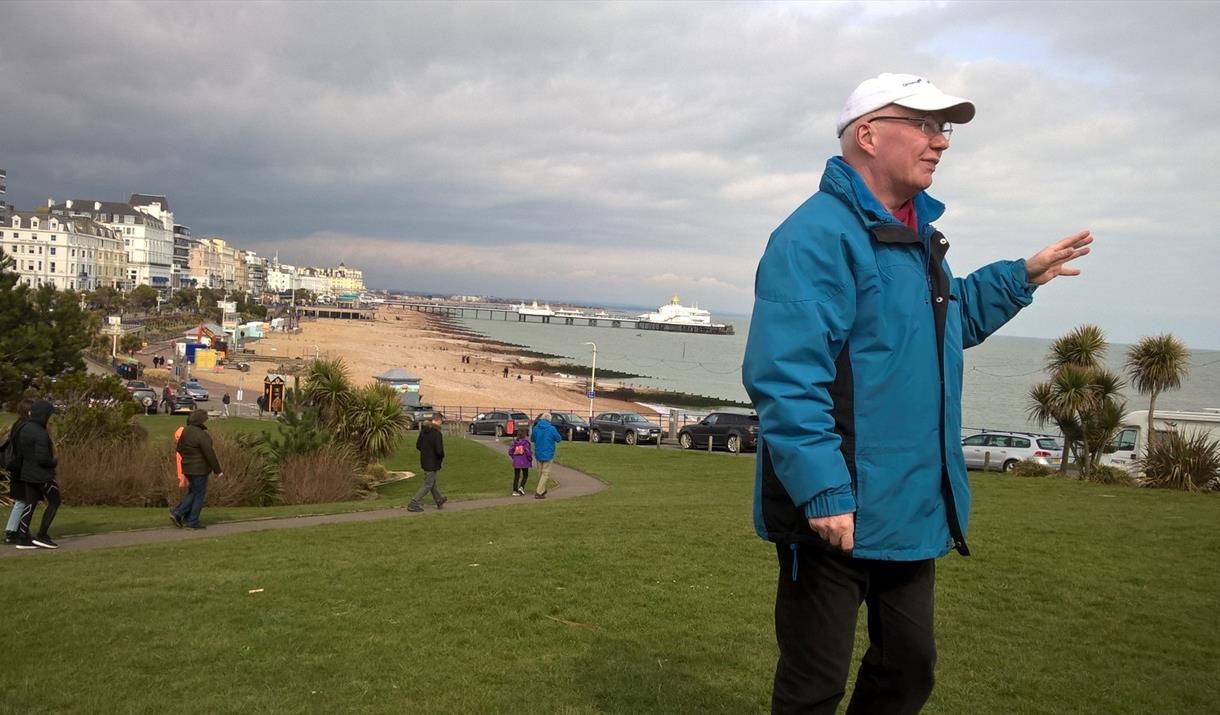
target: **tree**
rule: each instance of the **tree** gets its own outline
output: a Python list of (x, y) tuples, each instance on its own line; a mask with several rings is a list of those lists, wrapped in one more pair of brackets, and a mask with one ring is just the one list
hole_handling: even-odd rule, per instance
[(91, 344), (98, 322), (97, 318), (81, 309), (79, 296), (74, 292), (61, 292), (48, 285), (34, 289), (20, 282), (19, 276), (10, 270), (13, 261), (0, 250), (0, 401), (13, 402), (20, 399), (22, 392), (44, 376), (56, 376), (83, 369), (82, 351)]
[(139, 285), (129, 293), (128, 300), (135, 309), (147, 312), (158, 305), (159, 294), (157, 290), (148, 285)]
[(403, 408), (400, 395), (392, 386), (374, 383), (356, 390), (348, 400), (343, 417), (343, 438), (367, 463), (390, 454), (406, 431), (410, 421)]
[(127, 297), (111, 286), (100, 286), (91, 293), (87, 294), (86, 301), (89, 308), (107, 315), (116, 314), (121, 314), (127, 303)]
[(1083, 325), (1053, 341), (1046, 364), (1050, 379), (1031, 388), (1029, 395), (1030, 403), (1027, 413), (1038, 425), (1055, 422), (1063, 433), (1065, 443), (1059, 471), (1066, 471), (1069, 457), (1076, 443), (1080, 443), (1082, 475), (1087, 477), (1092, 463), (1116, 430), (1124, 407), (1121, 401), (1122, 379), (1101, 365), (1108, 345), (1100, 328), (1092, 325)]
[(1141, 394), (1150, 396), (1146, 435), (1149, 446), (1156, 437), (1153, 426), (1156, 401), (1161, 391), (1180, 388), (1181, 379), (1187, 374), (1190, 354), (1184, 343), (1171, 334), (1144, 337), (1129, 349), (1125, 366), (1133, 385)]
[(352, 389), (348, 374), (348, 370), (342, 358), (337, 358), (332, 360), (315, 360), (310, 364), (306, 378), (304, 392), (308, 403), (318, 406), (322, 423), (336, 429), (341, 429), (344, 413), (344, 409), (352, 394)]
[(198, 297), (196, 289), (191, 287), (187, 287), (179, 290), (172, 295), (170, 299), (171, 306), (180, 310), (188, 310), (195, 311), (197, 308)]

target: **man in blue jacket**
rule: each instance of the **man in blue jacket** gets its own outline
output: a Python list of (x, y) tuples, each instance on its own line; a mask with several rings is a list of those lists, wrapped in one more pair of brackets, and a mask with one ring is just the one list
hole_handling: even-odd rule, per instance
[(1026, 259), (993, 263), (964, 278), (954, 278), (945, 259), (949, 241), (933, 226), (945, 207), (925, 193), (947, 148), (953, 125), (969, 122), (976, 112), (971, 101), (941, 93), (927, 78), (887, 73), (862, 83), (849, 98), (836, 125), (843, 155), (829, 159), (818, 191), (775, 230), (757, 269), (754, 307), (742, 378), (761, 420), (753, 520), (760, 536), (776, 543), (780, 569), (775, 612), (779, 656), (772, 696), (773, 713), (833, 713), (845, 691), (859, 605), (867, 603), (870, 646), (863, 659), (847, 713), (917, 713), (932, 691), (935, 656), (933, 625), (934, 560), (954, 549), (965, 556), (970, 494), (959, 439), (963, 349), (977, 345), (1032, 301), (1034, 288), (1058, 276), (1080, 273), (1066, 263), (1088, 253), (1092, 237), (1088, 230), (1069, 236)]
[(562, 436), (550, 421), (551, 414), (545, 411), (539, 417), (532, 429), (530, 438), (534, 445), (534, 456), (539, 464), (540, 477), (536, 486), (535, 499), (546, 499), (551, 466), (555, 456), (557, 444), (562, 440)]

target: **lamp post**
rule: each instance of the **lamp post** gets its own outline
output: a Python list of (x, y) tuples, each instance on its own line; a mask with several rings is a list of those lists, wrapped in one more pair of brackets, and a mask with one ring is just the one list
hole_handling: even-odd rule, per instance
[(591, 342), (585, 342), (583, 344), (592, 346), (592, 364), (589, 391), (589, 418), (591, 422), (594, 415), (595, 385), (596, 365), (597, 347), (595, 343)]

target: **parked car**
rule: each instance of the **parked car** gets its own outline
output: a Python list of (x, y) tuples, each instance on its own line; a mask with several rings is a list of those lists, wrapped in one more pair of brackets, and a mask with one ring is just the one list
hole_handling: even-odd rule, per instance
[(1010, 432), (985, 432), (981, 434), (969, 436), (962, 440), (963, 451), (967, 468), (982, 469), (986, 463), (992, 468), (1008, 472), (1012, 471), (1019, 461), (1029, 461), (1045, 466), (1057, 466), (1062, 456), (1062, 446), (1056, 438), (1032, 433)]
[(469, 434), (493, 434), (497, 437), (514, 433), (518, 425), (526, 427), (530, 424), (530, 417), (525, 412), (503, 410), (505, 411), (493, 411), (476, 415), (468, 427)]
[(571, 412), (551, 411), (551, 423), (559, 432), (564, 440), (581, 441), (587, 441), (590, 437), (589, 424), (583, 417)]
[(434, 416), (438, 416), (443, 420), (445, 417), (443, 413), (435, 409), (430, 405), (419, 405), (421, 406), (406, 407), (404, 413), (409, 421), (409, 429), (419, 429), (423, 422), (430, 421)]
[(590, 441), (596, 443), (604, 441), (621, 441), (631, 445), (643, 442), (658, 442), (662, 436), (662, 427), (637, 413), (603, 413), (596, 416), (590, 424)]
[(738, 453), (744, 450), (756, 450), (759, 428), (759, 417), (755, 414), (750, 414), (727, 412), (713, 412), (696, 424), (683, 426), (678, 433), (678, 442), (683, 449), (701, 448), (706, 449), (710, 438), (713, 448), (724, 448), (733, 453)]
[(193, 378), (182, 384), (180, 391), (184, 392), (197, 401), (209, 401), (209, 391), (196, 380)]
[(139, 403), (146, 414), (157, 414), (159, 405), (156, 392), (150, 387), (145, 386), (131, 390), (131, 395), (134, 400)]
[(197, 403), (189, 394), (179, 393), (172, 397), (172, 414), (189, 414), (197, 408)]
[(125, 385), (129, 392), (133, 392), (140, 389), (149, 389), (150, 387), (145, 381), (135, 380), (128, 380)]

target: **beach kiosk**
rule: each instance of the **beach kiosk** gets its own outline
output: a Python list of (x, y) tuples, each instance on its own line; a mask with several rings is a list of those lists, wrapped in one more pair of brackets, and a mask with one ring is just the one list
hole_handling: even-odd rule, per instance
[(373, 376), (378, 382), (392, 387), (400, 393), (400, 398), (403, 405), (409, 407), (418, 407), (420, 403), (420, 392), (422, 379), (403, 368), (393, 368), (380, 375)]
[(268, 373), (264, 379), (264, 389), (263, 398), (266, 409), (274, 414), (284, 411), (284, 406), (286, 383), (285, 376), (280, 374)]

